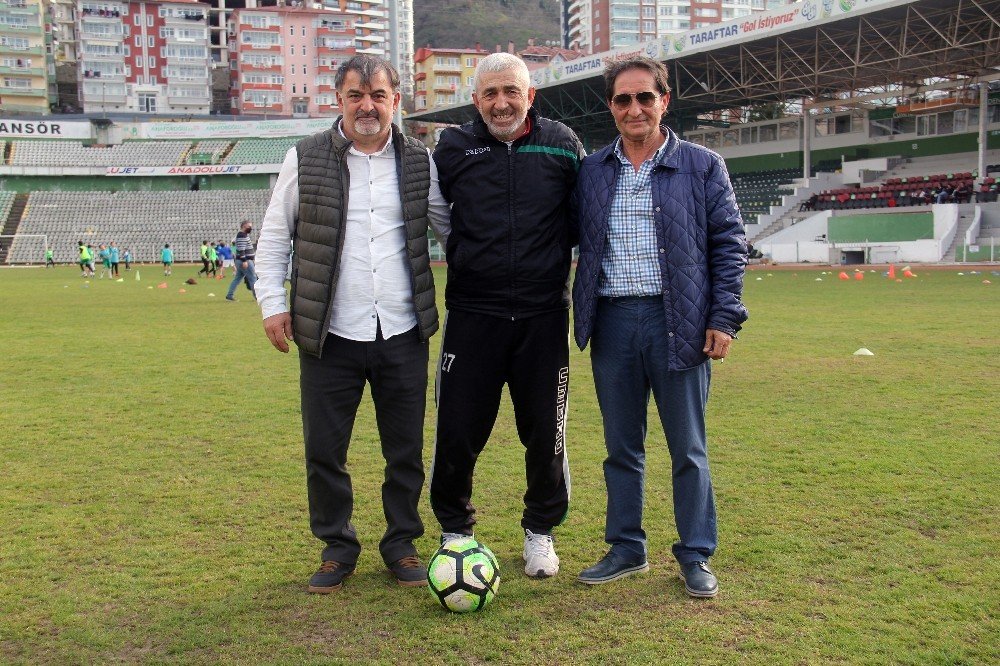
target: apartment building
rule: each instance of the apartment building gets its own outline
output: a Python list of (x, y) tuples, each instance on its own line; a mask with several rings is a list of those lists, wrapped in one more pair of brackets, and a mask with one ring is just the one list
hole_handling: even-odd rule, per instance
[(126, 2), (114, 0), (78, 0), (76, 13), (77, 57), (80, 85), (80, 100), (85, 112), (114, 111), (144, 113), (178, 113), (209, 114), (211, 98), (209, 36), (207, 24), (207, 7), (196, 0), (171, 0), (140, 2)]
[(0, 109), (7, 113), (49, 114), (50, 104), (55, 101), (54, 68), (51, 58), (51, 34), (46, 30), (48, 19), (41, 0), (0, 0)]
[(358, 52), (355, 38), (356, 24), (364, 20), (356, 15), (337, 11), (299, 7), (271, 7), (237, 10), (231, 15), (229, 32), (230, 46), (231, 106), (233, 113), (245, 115), (279, 114), (283, 115), (316, 116), (334, 114), (337, 107), (334, 83), (336, 71), (342, 62)]
[(459, 98), (463, 89), (472, 88), (475, 69), (480, 59), (490, 53), (477, 44), (475, 48), (461, 49), (422, 47), (417, 50), (414, 56), (414, 106), (416, 111), (422, 111), (467, 100)]
[(637, 44), (671, 34), (748, 15), (754, 11), (763, 11), (768, 7), (767, 0), (562, 0), (563, 43), (566, 48), (578, 48), (592, 54)]

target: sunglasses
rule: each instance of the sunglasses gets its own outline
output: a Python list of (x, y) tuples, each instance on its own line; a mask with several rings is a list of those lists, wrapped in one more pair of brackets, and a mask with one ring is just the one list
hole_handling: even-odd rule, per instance
[(647, 108), (651, 107), (661, 95), (657, 93), (647, 91), (634, 94), (621, 93), (612, 97), (611, 102), (617, 108), (622, 110), (630, 108), (632, 104), (633, 98), (638, 101), (641, 106)]

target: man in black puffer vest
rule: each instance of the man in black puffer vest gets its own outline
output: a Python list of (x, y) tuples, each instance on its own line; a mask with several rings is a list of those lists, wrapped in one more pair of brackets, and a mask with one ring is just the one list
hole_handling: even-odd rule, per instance
[(471, 501), (474, 466), (490, 435), (498, 411), (503, 384), (507, 383), (515, 412), (518, 434), (525, 448), (526, 486), (523, 517), (525, 574), (538, 579), (555, 575), (559, 567), (551, 531), (567, 514), (570, 484), (565, 439), (568, 380), (568, 280), (573, 242), (567, 205), (584, 151), (576, 135), (563, 124), (540, 117), (531, 107), (534, 95), (525, 63), (512, 54), (494, 53), (480, 60), (475, 75), (475, 102), (480, 115), (474, 122), (444, 131), (433, 156), (441, 174), (441, 191), (452, 204), (452, 232), (447, 248), (448, 276), (446, 291), (447, 315), (437, 382), (438, 412), (436, 444), (430, 491), (431, 504), (442, 527), (444, 541), (472, 533), (476, 519)]
[[(366, 382), (370, 385), (386, 468), (381, 498), (388, 525), (379, 547), (384, 562), (401, 586), (426, 586), (426, 573), (413, 544), (424, 532), (417, 506), (424, 479), (422, 454), (429, 338), (438, 328), (433, 279), (429, 264), (427, 229), (430, 224), (440, 242), (447, 243), (449, 212), (438, 186), (436, 168), (423, 144), (402, 136), (391, 120), (400, 100), (398, 74), (386, 61), (361, 54), (340, 65), (334, 82), (343, 116), (328, 130), (301, 140), (285, 157), (266, 213), (258, 243), (256, 296), (263, 312), (265, 332), (275, 348), (286, 353), (291, 339), (298, 347), (310, 517), (313, 534), (325, 543), (321, 565), (308, 584), (310, 593), (333, 593), (354, 570), (361, 547), (352, 523), (353, 495), (346, 460), (353, 424)], [(286, 305), (284, 282), (291, 259), (291, 310)]]

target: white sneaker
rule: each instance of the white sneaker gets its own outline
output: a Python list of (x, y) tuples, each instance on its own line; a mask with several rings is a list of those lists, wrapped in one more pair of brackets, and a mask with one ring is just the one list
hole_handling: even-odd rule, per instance
[(525, 574), (530, 577), (537, 578), (544, 578), (551, 577), (557, 574), (559, 569), (559, 559), (554, 550), (554, 537), (549, 534), (536, 534), (526, 529), (525, 534), (523, 557), (525, 564)]

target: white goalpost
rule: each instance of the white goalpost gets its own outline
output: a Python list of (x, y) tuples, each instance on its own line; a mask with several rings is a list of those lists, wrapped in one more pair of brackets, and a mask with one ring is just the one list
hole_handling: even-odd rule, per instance
[(0, 246), (6, 249), (6, 258), (4, 263), (8, 265), (45, 265), (45, 251), (49, 248), (47, 234), (16, 234), (14, 235), (0, 235)]

